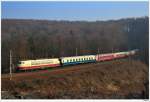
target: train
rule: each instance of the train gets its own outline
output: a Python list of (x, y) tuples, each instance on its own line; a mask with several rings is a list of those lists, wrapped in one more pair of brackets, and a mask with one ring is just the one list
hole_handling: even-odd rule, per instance
[(61, 67), (63, 66), (74, 65), (88, 63), (93, 63), (98, 62), (107, 61), (115, 59), (123, 58), (131, 56), (136, 54), (138, 50), (139, 49), (133, 49), (135, 50), (121, 52), (111, 53), (100, 54), (92, 55), (85, 55), (79, 56), (63, 57), (58, 58), (44, 59), (28, 60), (19, 61), (18, 65), (17, 66), (17, 70), (24, 71), (26, 70), (41, 69), (56, 67)]

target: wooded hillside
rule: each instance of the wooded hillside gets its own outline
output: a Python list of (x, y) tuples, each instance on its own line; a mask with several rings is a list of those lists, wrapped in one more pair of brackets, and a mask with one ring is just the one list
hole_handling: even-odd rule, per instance
[(76, 48), (79, 55), (94, 54), (98, 53), (98, 48), (100, 53), (115, 52), (120, 51), (124, 51), (132, 49), (139, 49), (138, 59), (139, 58), (148, 65), (148, 61), (149, 59), (148, 55), (149, 28), (148, 24), (149, 24), (149, 17), (143, 17), (141, 18), (132, 18), (116, 20), (88, 22), (84, 21), (58, 21), (36, 20), (32, 20), (6, 19), (2, 19), (2, 32), (1, 36), (2, 50), (1, 48), (2, 54), (2, 73), (8, 72), (9, 66), (9, 54), (10, 48), (13, 52), (13, 63), (16, 64), (18, 60), (30, 59), (41, 58), (48, 58), (66, 56), (74, 56), (76, 53)]

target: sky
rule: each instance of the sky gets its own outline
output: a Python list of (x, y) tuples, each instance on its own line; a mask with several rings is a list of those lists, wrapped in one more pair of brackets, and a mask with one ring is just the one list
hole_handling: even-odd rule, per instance
[(1, 16), (2, 20), (4, 18), (10, 19), (8, 18), (23, 19), (32, 19), (51, 20), (61, 20), (78, 21), (85, 20), (83, 21), (88, 21), (107, 20), (114, 20), (123, 18), (138, 17), (148, 16), (148, 2), (144, 1), (145, 2), (128, 2), (130, 1), (122, 2), (98, 2), (63, 2), (53, 1), (38, 2), (30, 1), (26, 2), (20, 1), (22, 2), (17, 1), (15, 2), (7, 1), (3, 1), (1, 5), (2, 9), (1, 7), (2, 12)]

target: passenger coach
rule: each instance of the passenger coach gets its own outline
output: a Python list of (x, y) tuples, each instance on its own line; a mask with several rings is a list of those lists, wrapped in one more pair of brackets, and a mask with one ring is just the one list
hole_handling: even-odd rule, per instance
[(63, 66), (68, 65), (73, 65), (77, 64), (86, 63), (96, 62), (95, 55), (89, 55), (85, 56), (80, 56), (66, 57), (62, 57), (61, 59), (62, 65), (65, 65)]
[(113, 53), (110, 53), (106, 54), (97, 54), (96, 57), (96, 61), (105, 61), (114, 59), (115, 57)]

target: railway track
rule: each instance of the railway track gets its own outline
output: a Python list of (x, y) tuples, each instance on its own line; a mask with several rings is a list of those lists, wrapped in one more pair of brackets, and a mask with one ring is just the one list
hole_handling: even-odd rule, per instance
[[(126, 60), (127, 61), (126, 57), (125, 59), (118, 59), (110, 61), (101, 62), (93, 63), (82, 64), (71, 66), (59, 67), (51, 68), (48, 70), (49, 69), (45, 70), (41, 70), (30, 72), (29, 72), (13, 73), (12, 76), (12, 80), (29, 80), (33, 79), (46, 78), (50, 76), (60, 75), (67, 74), (76, 73), (80, 73), (85, 72), (90, 70), (91, 71), (98, 68), (102, 68), (111, 67), (108, 65), (114, 64), (112, 63), (117, 64), (117, 63), (119, 64), (122, 60)], [(2, 81), (5, 80), (10, 80), (10, 75), (8, 74), (2, 74), (1, 77)]]
[[(63, 74), (76, 73), (86, 71), (87, 71), (97, 68), (92, 66), (98, 66), (100, 64), (106, 64), (104, 63), (87, 63), (89, 64), (85, 64), (73, 66), (61, 67), (57, 69), (58, 68), (54, 68), (50, 70), (43, 70), (31, 72), (27, 72), (15, 73), (12, 74), (12, 80), (23, 80), (21, 79), (29, 80), (35, 78), (47, 78), (45, 77), (61, 74), (59, 75)], [(10, 79), (10, 75), (8, 74), (3, 74), (1, 77), (2, 80), (8, 80)], [(91, 67), (90, 69), (87, 67)]]

